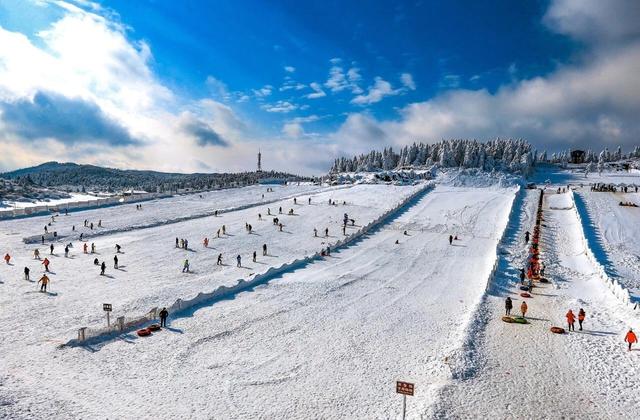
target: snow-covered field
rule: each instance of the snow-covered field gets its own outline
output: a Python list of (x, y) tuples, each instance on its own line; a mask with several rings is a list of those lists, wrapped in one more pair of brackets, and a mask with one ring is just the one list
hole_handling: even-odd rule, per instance
[[(640, 313), (623, 304), (612, 294), (585, 253), (585, 244), (600, 238), (605, 253), (593, 252), (601, 265), (624, 276), (628, 288), (640, 277), (620, 262), (638, 252), (628, 236), (621, 234), (629, 216), (605, 193), (591, 193), (579, 187), (577, 200), (583, 200), (595, 226), (582, 226), (572, 195), (550, 193), (565, 183), (580, 184), (576, 173), (546, 170), (535, 180), (554, 178), (544, 201), (542, 253), (550, 283), (537, 287), (529, 301), (529, 326), (502, 323), (505, 296), (514, 298), (514, 313), (519, 307), (518, 273), (528, 257), (523, 232), (533, 229), (539, 190), (516, 191), (511, 177), (448, 173), (438, 179), (435, 190), (417, 186), (357, 185), (346, 187), (288, 186), (266, 193), (266, 187), (251, 187), (147, 202), (140, 211), (131, 204), (59, 215), (52, 227), (61, 235), (51, 257), (47, 248), (23, 239), (40, 234), (48, 218), (38, 217), (0, 222), (0, 253), (11, 253), (11, 265), (0, 263), (0, 418), (399, 418), (402, 400), (394, 391), (396, 379), (416, 383), (416, 396), (408, 398), (406, 418), (634, 418), (640, 402), (637, 391), (639, 351), (627, 352), (622, 338), (629, 326), (640, 329)], [(142, 339), (132, 331), (79, 346), (63, 346), (83, 326), (96, 327), (106, 324), (101, 304), (112, 303), (112, 317), (142, 315), (155, 306), (168, 306), (178, 298), (187, 299), (316, 252), (344, 237), (341, 228), (344, 212), (356, 221), (345, 233), (353, 233), (422, 189), (376, 228), (325, 258), (310, 260), (247, 289), (170, 315), (168, 328)], [(585, 331), (560, 336), (549, 332), (550, 325), (564, 326), (567, 309), (586, 309)], [(36, 291), (42, 265), (32, 257), (35, 248), (52, 261), (49, 294)], [(84, 255), (77, 237), (83, 231), (97, 247), (97, 255)], [(113, 269), (114, 244), (121, 244), (120, 269)], [(267, 208), (284, 222), (282, 233), (267, 215)], [(107, 263), (106, 277), (91, 263), (95, 257)], [(189, 250), (175, 248), (175, 237), (189, 239)], [(83, 220), (103, 222), (103, 228), (84, 229)], [(498, 273), (488, 284), (498, 250)], [(74, 243), (69, 259), (63, 256), (66, 242)], [(180, 272), (185, 258), (191, 262), (191, 273)], [(31, 281), (23, 280), (23, 267), (31, 267)], [(229, 210), (215, 217), (210, 213), (218, 208)], [(228, 235), (215, 236), (222, 224)], [(245, 230), (245, 222), (254, 226), (252, 235)], [(268, 256), (262, 256), (262, 244), (268, 244)], [(242, 267), (236, 267), (236, 255), (242, 255)], [(449, 234), (459, 237), (449, 246)], [(257, 262), (251, 261), (251, 252), (257, 251)], [(215, 265), (222, 252), (224, 265)]]

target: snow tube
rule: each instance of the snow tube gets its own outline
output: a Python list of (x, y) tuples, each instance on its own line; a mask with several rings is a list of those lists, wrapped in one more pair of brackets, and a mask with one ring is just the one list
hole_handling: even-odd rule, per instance
[(542, 276), (539, 280), (539, 282), (544, 283), (549, 283), (549, 280), (543, 277)]
[(526, 298), (531, 298), (531, 295), (529, 293), (525, 292), (521, 293), (520, 292), (520, 296)]
[(505, 322), (509, 323), (513, 323), (514, 321), (512, 317), (508, 316), (503, 316), (502, 319)]
[(141, 337), (149, 336), (151, 335), (151, 331), (149, 329), (145, 328), (137, 331), (137, 335)]
[(153, 332), (158, 331), (161, 329), (160, 325), (158, 324), (152, 324), (148, 326), (147, 329)]
[(515, 317), (517, 318), (513, 318), (513, 322), (521, 324), (528, 324), (528, 322), (525, 318), (521, 317)]
[(557, 334), (564, 334), (565, 332), (564, 328), (554, 326), (550, 328), (550, 331)]
[(520, 290), (527, 292), (529, 291), (529, 287), (527, 286), (520, 286)]

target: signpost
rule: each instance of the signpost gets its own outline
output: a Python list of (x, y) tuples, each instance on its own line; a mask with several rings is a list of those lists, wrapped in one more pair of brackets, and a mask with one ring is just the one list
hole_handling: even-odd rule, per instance
[(107, 303), (103, 304), (103, 311), (105, 311), (107, 316), (107, 322), (109, 328), (110, 326), (110, 313), (112, 310), (112, 305), (110, 304), (105, 304)]
[(403, 402), (402, 419), (405, 420), (406, 408), (406, 395), (414, 396), (414, 385), (415, 384), (401, 381), (396, 381), (396, 393), (403, 395)]

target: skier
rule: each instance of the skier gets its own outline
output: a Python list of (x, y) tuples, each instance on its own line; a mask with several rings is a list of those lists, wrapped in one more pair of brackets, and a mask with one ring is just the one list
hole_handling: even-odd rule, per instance
[(572, 311), (571, 309), (567, 312), (566, 316), (568, 324), (568, 330), (571, 331), (573, 330), (575, 333), (575, 316)]
[(90, 224), (90, 229), (93, 230), (94, 225), (92, 221)]
[(220, 229), (218, 229), (216, 234), (218, 239), (219, 237), (220, 239)]
[(311, 205), (311, 197), (309, 197), (308, 200), (308, 204)]
[(282, 214), (282, 208), (280, 205), (279, 210), (279, 214)]
[(217, 260), (216, 265), (222, 265), (222, 256), (221, 252), (218, 256)]
[(168, 316), (168, 312), (165, 306), (164, 308), (160, 311), (159, 315), (161, 323), (161, 327), (166, 327), (166, 320)]
[(256, 251), (253, 251), (253, 262), (256, 262), (257, 255)]
[(282, 232), (283, 230), (283, 224), (281, 223), (279, 223), (279, 231)]
[(295, 198), (293, 199), (294, 205), (297, 204), (297, 198)]
[(344, 224), (342, 229), (344, 237), (345, 235), (346, 237), (346, 224)]
[(34, 259), (38, 259), (39, 261), (40, 257), (40, 253), (38, 249), (35, 249), (34, 252)]
[(102, 223), (101, 218), (98, 223), (98, 227), (102, 227)]
[(183, 249), (184, 249), (184, 239), (180, 239), (180, 248)]
[(45, 240), (45, 238), (43, 234), (41, 237), (41, 243), (44, 244)]
[(179, 240), (176, 236), (175, 241), (175, 247), (178, 248), (179, 246)]
[(271, 215), (270, 210), (270, 208), (268, 208), (267, 211), (267, 215)]
[(226, 227), (224, 224), (222, 227), (222, 234), (225, 235), (226, 233)]
[(237, 259), (237, 267), (242, 267), (241, 262), (241, 257), (239, 254), (236, 259)]
[(95, 253), (96, 247), (95, 248), (95, 243), (92, 243), (91, 246), (91, 252), (92, 254)]
[(451, 246), (453, 241), (453, 237), (451, 234), (449, 237), (449, 243)]
[(625, 337), (625, 342), (629, 343), (628, 344), (628, 351), (631, 351), (632, 344), (638, 342), (638, 340), (635, 334), (631, 328), (630, 328)]
[(69, 249), (68, 245), (67, 247), (66, 245), (64, 250), (65, 252), (65, 258), (68, 257)]
[(262, 220), (262, 217), (260, 212), (258, 215), (258, 220)]
[(329, 256), (331, 251), (331, 249), (329, 245), (328, 244), (326, 251), (327, 256)]
[(94, 264), (94, 265), (98, 266), (99, 265), (99, 261), (98, 258), (95, 258), (93, 262)]
[(46, 292), (47, 286), (50, 280), (46, 274), (42, 274), (44, 275), (39, 279), (38, 283), (41, 283), (40, 292)]
[(527, 303), (524, 301), (523, 301), (520, 308), (522, 315), (523, 319), (526, 315), (526, 313), (528, 309)]
[(46, 259), (46, 256), (42, 263), (44, 265), (45, 269), (45, 271), (49, 272), (49, 268), (50, 262), (47, 257)]
[(54, 250), (54, 246), (52, 243), (50, 246), (50, 254), (52, 255)]
[(114, 269), (118, 269), (118, 258), (116, 254), (114, 257)]
[(81, 242), (83, 239), (83, 233), (81, 233), (79, 239)]
[(527, 231), (525, 233), (525, 243), (526, 245), (529, 241), (530, 237), (530, 233), (531, 232)]
[(582, 331), (582, 324), (586, 317), (586, 314), (583, 308), (580, 308), (578, 316), (579, 328), (580, 331)]
[(510, 315), (510, 312), (513, 307), (513, 305), (512, 301), (510, 297), (507, 297), (505, 303), (506, 316)]
[(101, 271), (100, 275), (104, 275), (105, 274), (106, 266), (105, 262), (103, 261), (101, 264)]
[(115, 245), (116, 251), (118, 253), (120, 253), (121, 249), (121, 246), (118, 244)]
[(188, 249), (186, 250), (190, 249), (188, 247), (188, 241), (186, 238), (184, 241), (184, 249)]
[(325, 237), (328, 237), (329, 235), (329, 229), (327, 228), (325, 228)]
[(44, 230), (45, 234), (48, 233), (48, 229), (46, 225), (45, 224)]
[(267, 243), (263, 244), (262, 249), (262, 254), (263, 256), (267, 256), (267, 244), (265, 244)]
[(315, 237), (319, 236), (317, 234), (317, 229), (316, 228), (312, 229), (314, 230), (314, 237)]
[(251, 234), (252, 232), (252, 226), (250, 223), (248, 226), (248, 233)]
[(24, 267), (24, 270), (25, 280), (29, 281), (29, 277), (30, 269), (28, 267)]
[(187, 272), (188, 274), (189, 270), (189, 263), (188, 259), (185, 259), (183, 265), (182, 273)]
[(207, 239), (205, 236), (203, 243), (204, 247), (207, 248), (209, 243), (208, 237)]
[(83, 246), (83, 251), (86, 255), (88, 252), (88, 247), (87, 243), (84, 243)]
[(4, 259), (7, 265), (8, 264), (10, 263), (11, 256), (7, 253), (4, 257)]

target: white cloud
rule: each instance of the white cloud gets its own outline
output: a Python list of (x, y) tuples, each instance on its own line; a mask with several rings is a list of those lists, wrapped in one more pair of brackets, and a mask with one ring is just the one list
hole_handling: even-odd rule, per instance
[(410, 73), (402, 73), (400, 77), (402, 83), (404, 87), (411, 90), (415, 90), (416, 86), (412, 76)]
[(460, 76), (455, 74), (447, 74), (442, 77), (442, 78), (439, 83), (439, 87), (442, 88), (446, 89), (457, 88), (460, 86)]
[(292, 66), (285, 66), (284, 69), (286, 72), (291, 73), (295, 72), (296, 68)]
[(263, 98), (267, 97), (271, 95), (273, 90), (273, 86), (269, 85), (266, 85), (262, 87), (263, 88), (253, 90), (254, 95), (258, 98)]
[(358, 68), (353, 67), (348, 70), (346, 75), (342, 67), (334, 65), (330, 68), (328, 80), (323, 84), (333, 92), (340, 92), (346, 89), (350, 89), (352, 93), (357, 94), (362, 93), (362, 89), (358, 86), (358, 82), (362, 79)]
[(313, 82), (309, 85), (314, 92), (307, 95), (306, 94), (306, 98), (311, 99), (315, 99), (319, 98), (327, 96), (326, 95), (326, 94), (322, 89), (321, 85), (319, 83)]
[(208, 75), (205, 82), (207, 86), (212, 92), (216, 96), (224, 100), (229, 100), (230, 96), (227, 85), (223, 82), (213, 76)]
[(386, 96), (391, 96), (396, 95), (403, 92), (399, 89), (393, 89), (391, 84), (380, 77), (376, 77), (375, 80), (374, 85), (369, 87), (367, 93), (359, 95), (355, 97), (351, 100), (351, 103), (361, 105), (367, 105), (379, 102)]
[(265, 104), (260, 107), (268, 112), (275, 113), (287, 113), (295, 110), (299, 108), (299, 106), (288, 101), (280, 100), (276, 102), (271, 104)]
[(294, 138), (298, 138), (303, 137), (305, 133), (303, 128), (301, 124), (296, 122), (288, 122), (283, 125), (282, 133), (283, 132), (287, 137)]

